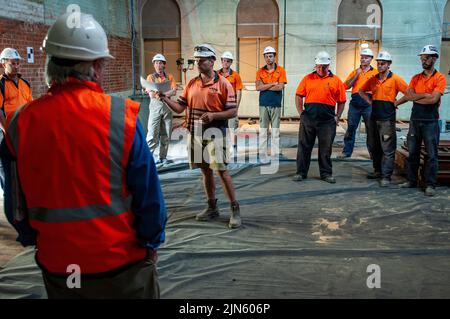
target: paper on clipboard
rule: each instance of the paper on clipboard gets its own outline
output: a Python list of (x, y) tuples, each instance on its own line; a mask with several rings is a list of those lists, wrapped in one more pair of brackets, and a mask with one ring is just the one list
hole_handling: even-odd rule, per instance
[(171, 82), (169, 81), (167, 81), (160, 83), (151, 82), (146, 80), (142, 77), (140, 79), (141, 85), (143, 88), (148, 89), (152, 91), (155, 91), (163, 93), (167, 92), (171, 90)]

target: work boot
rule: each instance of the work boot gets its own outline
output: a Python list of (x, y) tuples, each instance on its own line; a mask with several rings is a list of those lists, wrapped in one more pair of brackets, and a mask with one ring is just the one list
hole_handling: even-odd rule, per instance
[(322, 177), (321, 179), (326, 182), (329, 183), (333, 184), (336, 183), (336, 179), (332, 176), (324, 176), (326, 177)]
[(380, 182), (380, 187), (388, 187), (391, 183), (390, 179), (386, 178), (382, 178)]
[(399, 185), (400, 188), (416, 188), (417, 186), (417, 185), (412, 183), (408, 181), (406, 182), (405, 182)]
[(351, 156), (351, 155), (344, 153), (341, 154), (336, 157), (338, 159), (343, 159), (350, 158)]
[(229, 222), (229, 228), (235, 229), (233, 228), (238, 228), (241, 226), (242, 222), (240, 214), (240, 210), (238, 202), (235, 202), (231, 204), (231, 216)]
[(213, 199), (215, 200), (208, 200), (208, 207), (206, 208), (200, 213), (196, 215), (196, 220), (199, 221), (206, 221), (210, 220), (219, 216), (219, 211), (217, 205), (217, 199)]
[(292, 181), (302, 181), (304, 179), (302, 175), (298, 174), (297, 174), (293, 176)]
[(167, 165), (174, 163), (173, 162), (173, 161), (168, 159), (164, 159), (161, 161), (164, 166)]
[(381, 178), (381, 173), (379, 172), (372, 172), (367, 174), (367, 179), (377, 179)]
[(434, 187), (432, 186), (427, 186), (425, 190), (425, 195), (428, 196), (432, 197), (433, 196), (436, 194), (436, 191)]

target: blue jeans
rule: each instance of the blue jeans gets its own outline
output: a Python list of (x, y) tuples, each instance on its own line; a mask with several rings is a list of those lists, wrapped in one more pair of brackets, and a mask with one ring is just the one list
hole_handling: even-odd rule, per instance
[(424, 120), (411, 120), (410, 123), (407, 140), (409, 152), (408, 163), (408, 179), (411, 184), (417, 185), (418, 179), (418, 171), (420, 163), (420, 157), (422, 140), (427, 154), (425, 158), (425, 173), (424, 171), (426, 186), (435, 186), (437, 182), (438, 168), (438, 147), (440, 134), (438, 120), (422, 121)]
[[(343, 154), (350, 156), (352, 155), (354, 149), (356, 132), (362, 116), (366, 127), (366, 132), (368, 132), (369, 121), (371, 112), (371, 106), (364, 100), (363, 100), (359, 94), (353, 94), (352, 99), (349, 106), (348, 117), (348, 125), (347, 130), (344, 137), (344, 143)], [(371, 155), (370, 143), (369, 145), (368, 140), (366, 140), (366, 144), (369, 152)]]

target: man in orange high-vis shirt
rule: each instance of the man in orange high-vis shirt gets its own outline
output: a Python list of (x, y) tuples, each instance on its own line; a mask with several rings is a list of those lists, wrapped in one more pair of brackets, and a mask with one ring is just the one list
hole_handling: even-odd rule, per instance
[[(47, 55), (45, 75), (49, 89), (48, 93), (22, 107), (8, 121), (6, 138), (11, 155), (17, 159), (18, 191), (13, 193), (17, 201), (22, 200), (26, 207), (21, 206), (19, 212), (15, 211), (13, 225), (28, 223), (36, 232), (34, 243), (30, 237), (27, 242), (20, 241), (25, 245), (36, 244), (36, 262), (41, 269), (48, 298), (62, 299), (159, 298), (159, 288), (156, 267), (157, 251), (165, 236), (166, 212), (156, 167), (145, 140), (142, 128), (138, 120), (139, 104), (133, 101), (106, 95), (100, 85), (104, 77), (106, 60), (114, 58), (109, 53), (107, 35), (98, 22), (90, 15), (79, 13), (80, 27), (72, 27), (66, 23), (72, 13), (66, 13), (58, 18), (50, 28), (42, 46)], [(78, 270), (79, 279), (74, 286), (68, 284), (68, 277), (74, 270)]]
[(269, 161), (267, 157), (269, 125), (272, 130), (272, 140), (275, 144), (270, 149), (278, 154), (271, 154), (272, 157), (279, 156), (280, 151), (279, 146), (280, 140), (279, 135), (281, 116), (281, 112), (283, 93), (284, 88), (287, 83), (286, 72), (284, 68), (275, 63), (276, 55), (276, 50), (269, 46), (264, 49), (263, 54), (266, 65), (257, 71), (255, 84), (256, 90), (260, 92), (259, 99), (260, 128), (259, 139), (259, 155), (262, 163), (266, 163)]
[[(346, 100), (345, 89), (341, 80), (329, 70), (331, 59), (330, 55), (323, 51), (318, 53), (315, 59), (315, 67), (316, 71), (305, 76), (300, 83), (296, 92), (296, 106), (297, 110), (300, 115), (300, 125), (297, 155), (297, 170), (293, 180), (300, 181), (307, 178), (311, 160), (311, 155), (317, 136), (319, 144), (319, 166), (321, 179), (329, 183), (335, 183), (336, 181), (332, 174), (332, 163), (331, 158), (333, 141), (336, 135), (336, 127), (342, 114)], [(337, 114), (335, 110), (337, 104)]]
[(226, 132), (229, 119), (237, 116), (236, 96), (230, 82), (213, 70), (216, 57), (214, 48), (208, 44), (202, 44), (194, 47), (194, 55), (200, 75), (189, 81), (176, 103), (163, 95), (162, 100), (175, 112), (181, 113), (188, 109), (188, 115), (187, 122), (189, 134), (188, 139), (188, 155), (191, 169), (201, 168), (203, 178), (203, 184), (207, 199), (207, 206), (203, 211), (196, 215), (196, 221), (208, 221), (218, 217), (219, 213), (216, 196), (216, 188), (214, 178), (215, 171), (222, 182), (224, 192), (230, 203), (231, 214), (228, 225), (229, 228), (239, 228), (242, 223), (239, 204), (236, 199), (235, 189), (230, 175), (227, 169), (227, 153)]
[[(169, 164), (173, 161), (167, 159), (167, 155), (171, 137), (173, 117), (172, 111), (168, 108), (166, 104), (162, 102), (157, 92), (148, 91), (150, 97), (148, 127), (147, 142), (152, 154), (159, 145), (159, 159), (156, 164), (165, 165)], [(167, 96), (171, 97), (176, 95), (176, 90), (177, 86), (172, 74), (169, 74), (165, 72), (166, 58), (161, 54), (157, 54), (153, 57), (152, 61), (155, 71), (154, 73), (148, 75), (147, 80), (150, 82), (164, 83), (163, 82), (169, 81), (171, 86), (171, 90), (163, 93)]]
[[(241, 100), (243, 85), (241, 78), (238, 72), (231, 69), (231, 67), (234, 58), (231, 52), (225, 51), (221, 57), (222, 68), (217, 72), (226, 78), (230, 83), (235, 91), (236, 97), (237, 113), (238, 111)], [(239, 117), (237, 116), (228, 121), (229, 126), (230, 130), (230, 139), (234, 149), (236, 152), (237, 144), (237, 136), (236, 131), (239, 127)]]
[[(360, 87), (369, 79), (378, 73), (371, 65), (373, 58), (373, 51), (367, 48), (361, 50), (360, 54), (361, 56), (360, 60), (361, 64), (360, 67), (351, 72), (344, 83), (346, 89), (352, 88), (351, 95), (351, 100), (349, 106), (347, 118), (348, 120), (348, 124), (344, 139), (344, 146), (341, 154), (336, 158), (346, 158), (351, 157), (354, 148), (356, 131), (362, 117), (364, 121), (367, 133), (369, 124), (371, 110), (371, 106), (358, 94)], [(367, 142), (367, 147), (369, 151), (369, 155), (371, 153), (369, 144)]]
[(441, 98), (445, 91), (446, 85), (446, 77), (435, 69), (435, 64), (439, 56), (437, 48), (432, 45), (426, 45), (419, 54), (423, 69), (423, 72), (417, 74), (412, 78), (408, 88), (407, 94), (397, 102), (397, 106), (409, 101), (413, 101), (413, 107), (411, 115), (407, 140), (409, 153), (408, 160), (408, 182), (399, 185), (404, 188), (414, 188), (418, 186), (418, 172), (420, 161), (421, 146), (423, 141), (427, 155), (427, 159), (425, 163), (425, 195), (430, 196), (434, 196), (436, 192), (435, 187), (437, 183), (438, 167), (438, 147), (440, 135), (439, 125), (438, 121), (439, 117), (439, 109)]
[[(378, 54), (377, 63), (378, 74), (365, 82), (358, 92), (362, 98), (372, 105), (372, 109), (369, 127), (368, 136), (372, 156), (374, 172), (368, 174), (367, 178), (372, 179), (377, 179), (381, 177), (380, 186), (385, 187), (389, 186), (394, 168), (395, 154), (397, 144), (396, 127), (396, 98), (399, 92), (406, 93), (407, 87), (407, 83), (399, 76), (390, 71), (390, 66), (392, 62), (391, 56), (387, 51), (383, 51)], [(371, 97), (365, 92), (373, 92)]]
[[(5, 48), (0, 55), (0, 62), (5, 72), (0, 77), (0, 129), (2, 130), (0, 133), (0, 142), (3, 140), (6, 123), (6, 118), (11, 117), (18, 108), (31, 101), (32, 101), (32, 92), (29, 84), (19, 73), (21, 57), (17, 50), (12, 48)], [(0, 186), (4, 189), (5, 178), (3, 165), (9, 165), (5, 162), (0, 164)]]

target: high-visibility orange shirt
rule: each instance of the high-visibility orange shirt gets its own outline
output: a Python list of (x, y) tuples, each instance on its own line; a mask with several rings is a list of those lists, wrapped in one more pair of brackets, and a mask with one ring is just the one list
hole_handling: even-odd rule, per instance
[(2, 74), (0, 78), (1, 83), (0, 84), (1, 89), (0, 92), (0, 106), (4, 111), (7, 118), (13, 115), (16, 110), (20, 107), (32, 101), (33, 100), (32, 93), (29, 83), (18, 75), (18, 79), (17, 84), (12, 80), (8, 78), (7, 74)]
[(304, 103), (316, 103), (325, 104), (335, 108), (336, 103), (346, 103), (345, 87), (339, 77), (330, 72), (326, 77), (320, 77), (315, 71), (305, 76), (297, 87), (296, 94), (305, 98)]
[(267, 66), (260, 68), (257, 72), (256, 77), (256, 81), (260, 81), (264, 84), (267, 84), (277, 82), (280, 84), (284, 83), (285, 85), (287, 82), (286, 72), (283, 67), (276, 65), (274, 70), (268, 70)]
[[(236, 100), (236, 96), (232, 86), (224, 77), (215, 72), (214, 78), (207, 83), (203, 83), (201, 76), (199, 76), (189, 81), (183, 92), (178, 99), (178, 101), (181, 105), (185, 105), (188, 109), (187, 122), (189, 130), (193, 132), (195, 121), (199, 121), (202, 115), (207, 112), (220, 112), (237, 107)], [(222, 129), (227, 129), (227, 120), (218, 120), (210, 123), (209, 127), (216, 127)]]
[[(413, 89), (415, 93), (420, 94), (437, 92), (442, 95), (444, 94), (446, 86), (446, 77), (441, 73), (435, 70), (431, 76), (426, 76), (423, 72), (415, 75), (411, 80), (407, 90)], [(414, 101), (411, 116), (411, 120), (435, 120), (439, 119), (439, 113), (440, 99), (437, 103), (433, 104), (421, 104)]]
[(379, 75), (374, 76), (368, 80), (362, 85), (361, 89), (364, 93), (369, 91), (373, 93), (372, 100), (375, 101), (385, 101), (394, 103), (399, 92), (406, 93), (408, 86), (404, 79), (394, 73), (390, 72), (386, 79), (382, 81)]
[(223, 70), (224, 69), (220, 69), (218, 72), (219, 74), (223, 76), (229, 81), (233, 88), (236, 94), (237, 94), (237, 91), (239, 91), (243, 89), (243, 87), (244, 87), (240, 76), (239, 73), (231, 69), (230, 68), (230, 73), (226, 76), (224, 75)]
[(158, 73), (154, 73), (149, 75), (148, 74), (147, 81), (155, 83), (162, 83), (166, 81), (170, 81), (171, 83), (171, 89), (174, 90), (177, 88), (177, 85), (175, 80), (172, 74), (168, 74), (164, 73), (164, 77), (161, 77)]
[[(370, 65), (370, 70), (366, 71), (361, 70), (360, 74), (359, 75), (356, 79), (352, 87), (351, 95), (352, 94), (357, 94), (359, 90), (366, 81), (377, 74), (378, 74), (378, 71), (376, 70), (371, 66)], [(349, 89), (348, 85), (347, 87), (347, 82), (351, 80), (355, 75), (357, 71), (359, 68), (351, 72), (350, 74), (345, 81), (344, 84), (345, 89)]]

